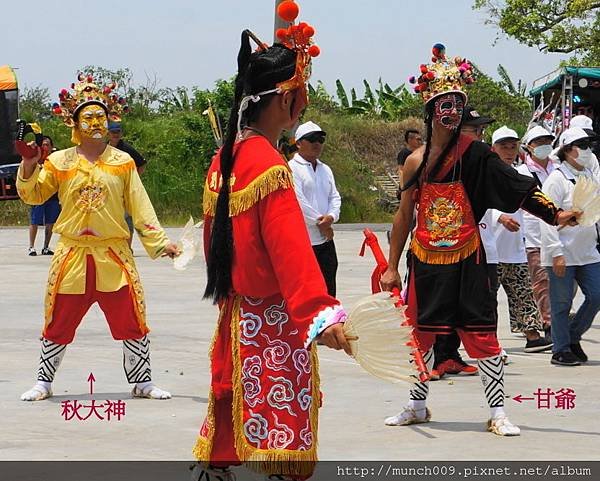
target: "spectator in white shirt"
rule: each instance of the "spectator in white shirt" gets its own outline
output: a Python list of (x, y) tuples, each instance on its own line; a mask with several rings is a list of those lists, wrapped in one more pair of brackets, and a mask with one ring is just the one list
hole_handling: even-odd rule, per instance
[(293, 175), (296, 194), (306, 222), (313, 249), (322, 272), (330, 295), (336, 297), (336, 275), (338, 264), (337, 256), (333, 236), (333, 223), (337, 222), (340, 214), (341, 198), (337, 190), (334, 177), (330, 168), (318, 159), (323, 151), (326, 134), (317, 124), (309, 121), (299, 126), (295, 134), (298, 151), (289, 163)]
[[(527, 212), (523, 212), (523, 230), (525, 237), (525, 245), (529, 272), (535, 300), (542, 318), (546, 339), (551, 340), (551, 313), (549, 293), (549, 283), (547, 271), (542, 267), (540, 255), (541, 244), (540, 223), (538, 218), (533, 216)], [(524, 163), (517, 168), (518, 172), (534, 178), (540, 188), (550, 174), (555, 168), (555, 164), (550, 158), (551, 147), (554, 137), (549, 131), (540, 126), (535, 126), (526, 133), (523, 140), (524, 148), (527, 154)]]
[[(581, 337), (590, 327), (600, 308), (600, 254), (598, 250), (599, 236), (597, 225), (586, 227), (580, 225), (559, 230), (551, 227), (541, 226), (541, 249), (542, 265), (547, 268), (550, 281), (550, 297), (552, 320), (552, 337), (554, 342), (552, 364), (567, 366), (576, 366), (588, 359), (580, 344)], [(578, 178), (587, 177), (599, 180), (592, 172), (594, 160), (590, 145), (590, 137), (582, 128), (574, 127), (566, 130), (561, 137), (561, 146), (557, 155), (563, 163), (549, 175), (543, 186), (543, 190), (554, 202), (559, 207), (566, 210), (572, 208), (573, 194)], [(573, 285), (575, 281), (586, 298), (573, 317), (569, 315), (573, 300)]]
[[(508, 301), (511, 332), (516, 333), (521, 332), (527, 337), (524, 352), (539, 352), (551, 349), (552, 343), (539, 335), (538, 331), (542, 329), (542, 320), (534, 298), (529, 274), (522, 228), (523, 220), (523, 214), (521, 210), (511, 215), (493, 209), (492, 220), (498, 258), (498, 279), (506, 293)], [(492, 148), (507, 165), (513, 165), (517, 158), (519, 147), (519, 136), (515, 131), (504, 126), (495, 131), (492, 136)]]

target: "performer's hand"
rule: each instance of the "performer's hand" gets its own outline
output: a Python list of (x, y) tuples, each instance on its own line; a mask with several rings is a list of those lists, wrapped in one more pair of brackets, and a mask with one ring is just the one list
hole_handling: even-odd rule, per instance
[(33, 141), (28, 143), (28, 146), (34, 149), (36, 153), (33, 157), (29, 158), (22, 157), (22, 165), (23, 169), (22, 174), (24, 179), (28, 179), (33, 173), (37, 167), (39, 161), (40, 161), (42, 153), (42, 149)]
[(554, 257), (553, 260), (553, 266), (552, 268), (555, 275), (559, 277), (564, 277), (566, 273), (566, 263), (565, 259), (563, 255), (559, 255), (561, 256)]
[(317, 338), (318, 342), (330, 348), (337, 350), (343, 349), (348, 355), (352, 355), (351, 347), (343, 331), (343, 323), (337, 323), (330, 326), (321, 333)]
[(174, 258), (180, 255), (181, 253), (176, 243), (169, 243), (165, 248), (163, 252), (162, 257), (167, 257)]
[(393, 287), (397, 287), (401, 292), (402, 288), (402, 283), (400, 275), (398, 270), (392, 269), (388, 267), (388, 269), (384, 273), (381, 278), (380, 283), (382, 290), (387, 291), (392, 291)]
[(504, 214), (503, 214), (498, 218), (498, 222), (502, 224), (508, 231), (513, 232), (517, 232), (520, 228), (520, 224), (512, 217), (508, 215)]
[(584, 212), (580, 211), (574, 211), (566, 210), (558, 213), (557, 218), (557, 224), (563, 227), (566, 226), (574, 226), (578, 225), (578, 220)]

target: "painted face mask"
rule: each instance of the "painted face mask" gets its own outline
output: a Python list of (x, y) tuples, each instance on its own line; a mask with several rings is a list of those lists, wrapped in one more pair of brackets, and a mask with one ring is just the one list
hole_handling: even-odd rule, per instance
[(88, 105), (83, 107), (79, 113), (77, 124), (78, 129), (81, 136), (93, 139), (101, 139), (105, 138), (108, 132), (108, 121), (106, 113), (104, 109), (98, 105)]
[(456, 130), (459, 126), (463, 115), (464, 101), (460, 96), (451, 94), (441, 96), (435, 100), (434, 109), (434, 119), (445, 128), (451, 130)]

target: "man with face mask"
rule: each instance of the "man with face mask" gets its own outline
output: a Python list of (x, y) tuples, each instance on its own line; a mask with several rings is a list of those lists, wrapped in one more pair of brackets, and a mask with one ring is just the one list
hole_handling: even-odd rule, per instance
[(78, 326), (91, 305), (98, 302), (105, 315), (114, 339), (123, 341), (123, 365), (128, 382), (133, 384), (132, 396), (159, 399), (171, 398), (170, 394), (152, 384), (143, 288), (128, 243), (129, 232), (124, 220), (126, 210), (132, 214), (135, 226), (150, 257), (177, 256), (178, 247), (170, 242), (160, 224), (130, 156), (106, 144), (108, 119), (117, 120), (125, 109), (124, 100), (113, 93), (116, 85), (101, 87), (95, 84), (91, 76), (80, 75), (78, 83), (72, 85), (72, 92), (63, 89), (59, 95), (60, 103), (54, 104), (53, 113), (61, 117), (66, 125), (72, 128), (72, 140), (77, 146), (50, 154), (41, 170), (35, 168), (40, 152), (33, 158), (23, 158), (19, 169), (17, 186), (20, 197), (29, 204), (40, 204), (57, 192), (63, 208), (53, 230), (61, 235), (51, 264), (45, 303), (45, 318), (37, 383), (20, 398), (25, 401), (38, 401), (52, 396), (51, 383)]
[[(542, 266), (540, 257), (541, 245), (540, 220), (535, 216), (523, 210), (523, 231), (525, 235), (525, 244), (529, 273), (535, 300), (542, 317), (543, 327), (547, 340), (551, 340), (551, 318), (548, 274)], [(524, 162), (516, 169), (520, 173), (527, 176), (533, 177), (538, 187), (541, 187), (552, 171), (556, 168), (556, 165), (550, 158), (554, 136), (542, 126), (535, 126), (526, 133), (523, 139), (524, 148), (526, 155)]]
[[(419, 348), (430, 370), (433, 362), (432, 348), (436, 334), (457, 331), (469, 356), (477, 359), (490, 415), (487, 430), (501, 436), (520, 435), (520, 429), (509, 421), (504, 410), (504, 366), (496, 333), (496, 319), (494, 315), (485, 254), (481, 246), (478, 224), (487, 209), (494, 208), (507, 212), (515, 212), (520, 206), (551, 224), (576, 224), (574, 213), (561, 211), (538, 189), (533, 180), (519, 174), (500, 160), (485, 144), (460, 135), (462, 112), (467, 99), (464, 86), (474, 81), (471, 64), (460, 56), (447, 60), (443, 44), (433, 46), (434, 63), (420, 66), (421, 74), (414, 82), (426, 105), (427, 145), (413, 153), (406, 161), (402, 200), (393, 224), (388, 268), (380, 280), (384, 289), (401, 288), (399, 261), (411, 227), (415, 205), (417, 221), (410, 246), (409, 279), (405, 300), (408, 306), (407, 315), (414, 324)], [(394, 426), (428, 422), (432, 416), (426, 405), (429, 382), (416, 382), (410, 392), (409, 403), (402, 412), (385, 420), (385, 424)]]
[[(600, 255), (599, 250), (600, 238), (597, 226), (579, 226), (572, 228), (559, 230), (550, 226), (541, 225), (541, 261), (549, 276), (553, 348), (552, 364), (564, 366), (576, 366), (589, 360), (580, 344), (581, 338), (590, 327), (596, 315), (600, 310)], [(590, 178), (598, 182), (599, 180), (592, 170), (597, 162), (590, 148), (591, 138), (583, 129), (576, 127), (568, 128), (562, 135), (558, 154), (561, 164), (548, 177), (543, 186), (543, 191), (558, 205), (566, 209), (571, 209), (575, 184), (582, 178)], [(570, 314), (573, 298), (573, 285), (575, 281), (584, 295), (584, 301), (572, 318)]]

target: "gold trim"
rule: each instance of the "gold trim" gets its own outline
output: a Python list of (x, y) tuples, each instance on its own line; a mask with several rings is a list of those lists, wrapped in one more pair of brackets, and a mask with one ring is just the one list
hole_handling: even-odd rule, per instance
[(45, 320), (43, 332), (43, 335), (45, 335), (46, 330), (51, 323), (52, 322), (53, 312), (57, 294), (62, 280), (64, 276), (65, 270), (67, 264), (74, 254), (73, 248), (68, 248), (65, 253), (60, 252), (56, 252), (55, 255), (56, 262), (52, 263), (49, 275), (47, 292), (45, 302)]
[[(229, 197), (229, 213), (230, 217), (238, 215), (248, 210), (255, 204), (270, 194), (280, 189), (293, 188), (293, 180), (291, 172), (288, 166), (282, 165), (277, 165), (268, 169), (256, 178), (241, 190), (230, 192)], [(209, 188), (208, 179), (204, 186), (203, 205), (203, 211), (205, 215), (215, 216), (218, 193)]]
[(68, 180), (72, 178), (76, 175), (77, 171), (77, 165), (74, 166), (67, 170), (62, 170), (57, 168), (50, 160), (46, 160), (43, 166), (46, 170), (50, 171), (58, 182), (62, 182)]
[(131, 160), (123, 164), (116, 165), (103, 162), (98, 162), (97, 164), (98, 168), (107, 173), (118, 176), (125, 174), (135, 169), (135, 161)]
[(474, 234), (468, 242), (458, 250), (450, 251), (436, 251), (428, 249), (422, 246), (414, 236), (411, 242), (410, 247), (411, 252), (416, 256), (419, 261), (428, 264), (444, 264), (444, 265), (457, 263), (465, 259), (475, 252), (480, 247), (479, 235)]
[(110, 247), (108, 251), (109, 256), (119, 265), (126, 277), (128, 282), (130, 296), (134, 299), (133, 305), (140, 329), (145, 334), (151, 331), (146, 324), (145, 313), (145, 306), (144, 295), (139, 275), (135, 266), (131, 261), (128, 263), (122, 260), (118, 254)]
[[(209, 462), (214, 440), (215, 423), (214, 412), (215, 399), (211, 386), (209, 393), (209, 399), (206, 416), (208, 433), (207, 438), (199, 435), (196, 443), (192, 451), (194, 456), (200, 461)], [(229, 299), (226, 303), (221, 306), (215, 331), (212, 338), (208, 353), (210, 364), (210, 377), (212, 381), (212, 369), (214, 348), (221, 328), (223, 316), (227, 313), (229, 303)]]
[[(303, 451), (280, 449), (259, 449), (247, 443), (243, 427), (243, 388), (241, 380), (242, 374), (240, 351), (240, 332), (239, 319), (241, 296), (236, 296), (234, 300), (231, 319), (231, 332), (233, 356), (233, 400), (232, 404), (233, 426), (236, 452), (241, 461), (248, 463), (248, 467), (254, 471), (267, 475), (276, 474), (287, 476), (312, 476), (317, 459), (317, 442), (318, 412), (320, 401), (319, 381), (318, 374), (314, 377), (314, 372), (318, 370), (318, 359), (312, 367), (313, 396), (310, 417), (313, 439), (312, 447), (308, 450)], [(313, 350), (312, 356), (313, 363), (316, 359), (316, 354)]]

